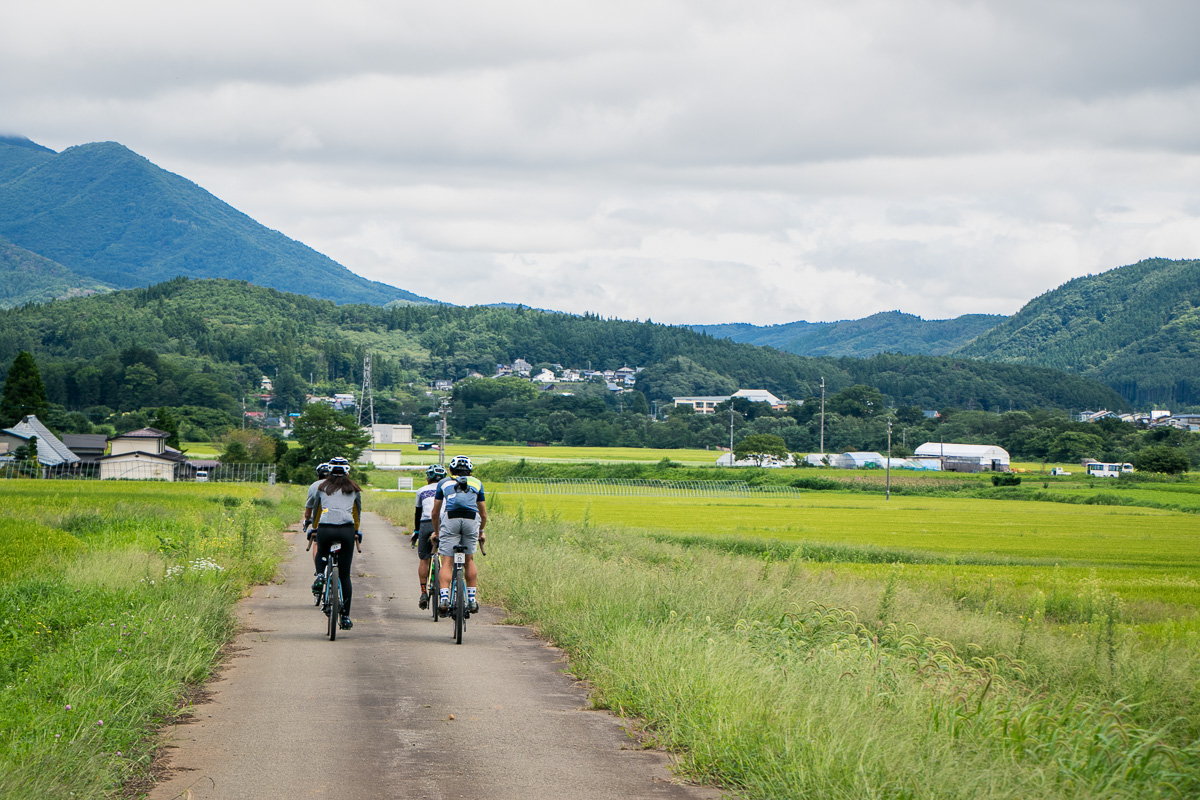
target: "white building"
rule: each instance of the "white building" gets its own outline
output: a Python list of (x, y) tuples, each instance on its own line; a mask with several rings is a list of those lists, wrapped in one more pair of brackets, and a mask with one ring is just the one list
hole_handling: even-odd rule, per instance
[(941, 460), (943, 469), (957, 471), (979, 471), (983, 470), (1006, 471), (1010, 470), (1010, 457), (1007, 451), (998, 446), (932, 442), (928, 442), (919, 446), (914, 453), (914, 458), (937, 458)]
[(395, 425), (378, 423), (363, 429), (371, 435), (373, 444), (409, 444), (413, 442), (412, 425)]

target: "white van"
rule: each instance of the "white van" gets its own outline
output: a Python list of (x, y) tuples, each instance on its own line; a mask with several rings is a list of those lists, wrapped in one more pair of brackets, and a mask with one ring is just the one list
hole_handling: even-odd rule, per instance
[(195, 477), (195, 482), (208, 482), (208, 472), (205, 470), (197, 470)]
[(1086, 465), (1087, 474), (1092, 477), (1117, 477), (1121, 474), (1126, 474), (1134, 472), (1133, 464), (1129, 463), (1115, 463), (1091, 462)]

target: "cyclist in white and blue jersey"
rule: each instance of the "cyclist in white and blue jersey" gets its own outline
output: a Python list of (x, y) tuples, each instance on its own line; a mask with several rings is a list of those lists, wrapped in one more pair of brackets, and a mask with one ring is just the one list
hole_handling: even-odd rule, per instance
[(419, 561), (418, 572), (420, 587), (419, 609), (427, 609), (430, 600), (426, 587), (430, 571), (433, 548), (431, 537), (434, 529), (432, 515), (438, 482), (446, 477), (446, 469), (439, 465), (431, 465), (426, 469), (427, 485), (417, 491), (415, 499), (413, 537), (417, 545)]
[(465, 576), (468, 612), (478, 612), (477, 593), (477, 570), (473, 557), (477, 544), (486, 540), (484, 532), (487, 521), (484, 489), (482, 483), (471, 475), (473, 465), (467, 456), (455, 456), (448, 464), (451, 475), (438, 483), (431, 515), (434, 528), (432, 538), (437, 539), (441, 566), (439, 577), (439, 609), (448, 612), (450, 583), (452, 578), (454, 547), (460, 544), (466, 546)]

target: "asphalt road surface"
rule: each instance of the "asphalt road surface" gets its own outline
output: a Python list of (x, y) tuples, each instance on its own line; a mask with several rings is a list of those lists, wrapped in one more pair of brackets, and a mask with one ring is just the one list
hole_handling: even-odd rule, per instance
[[(434, 621), (417, 607), (416, 557), (406, 536), (376, 515), (366, 514), (363, 550), (354, 560), (353, 628), (328, 641), (324, 618), (311, 596), (312, 565), (302, 537), (292, 533), (293, 555), (281, 570), (281, 583), (260, 587), (241, 605), (245, 631), (237, 638), (237, 654), (211, 688), (211, 700), (196, 706), (193, 719), (168, 731), (169, 772), (149, 794), (150, 800), (227, 800), (279, 798), (335, 798), (339, 800), (485, 798), (491, 800), (645, 798), (714, 800), (722, 795), (712, 789), (681, 785), (670, 774), (666, 755), (641, 749), (610, 713), (589, 710), (585, 690), (566, 674), (561, 654), (523, 628), (503, 624), (501, 611), (486, 606), (469, 620), (462, 645), (452, 643), (452, 620)], [(486, 602), (487, 558), (481, 560), (481, 598)]]

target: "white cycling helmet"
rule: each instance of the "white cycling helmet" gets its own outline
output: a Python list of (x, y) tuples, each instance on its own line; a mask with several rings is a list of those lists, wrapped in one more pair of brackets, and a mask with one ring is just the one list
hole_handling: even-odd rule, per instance
[(347, 459), (340, 457), (334, 457), (328, 462), (330, 475), (338, 475), (342, 476), (349, 475), (350, 469), (350, 465)]
[(460, 455), (452, 458), (449, 462), (448, 466), (450, 471), (453, 472), (460, 470), (471, 472), (473, 468), (471, 460), (466, 455)]

